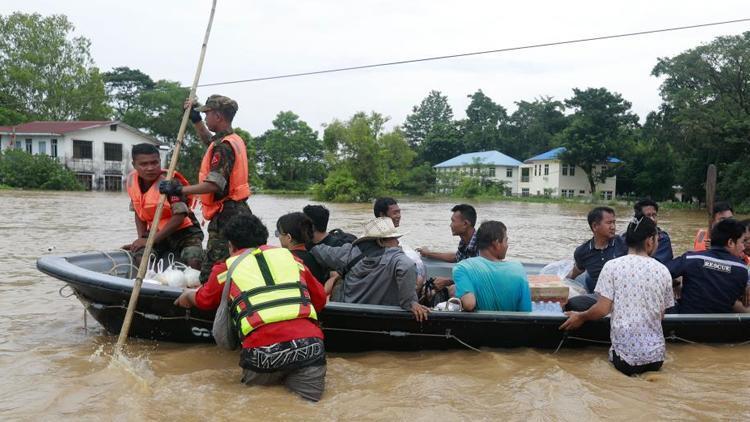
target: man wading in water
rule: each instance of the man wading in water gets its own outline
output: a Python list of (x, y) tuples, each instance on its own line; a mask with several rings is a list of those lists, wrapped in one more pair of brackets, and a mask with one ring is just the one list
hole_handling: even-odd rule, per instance
[(627, 375), (659, 370), (663, 364), (665, 353), (665, 343), (661, 323), (666, 309), (674, 305), (671, 275), (665, 266), (650, 256), (658, 249), (658, 231), (655, 221), (639, 213), (629, 224), (625, 237), (628, 248), (628, 255), (607, 261), (599, 273), (595, 291), (599, 295), (596, 304), (584, 312), (565, 312), (570, 317), (559, 328), (563, 330), (573, 330), (579, 328), (585, 321), (599, 319), (611, 313), (611, 336), (610, 360), (619, 371)]

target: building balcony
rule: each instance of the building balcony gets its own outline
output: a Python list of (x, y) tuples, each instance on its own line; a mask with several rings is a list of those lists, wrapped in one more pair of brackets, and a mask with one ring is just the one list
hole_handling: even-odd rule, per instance
[(74, 172), (90, 173), (94, 173), (94, 164), (92, 159), (88, 159), (70, 158), (71, 159), (66, 159), (65, 164), (67, 168)]
[(124, 170), (124, 166), (122, 161), (105, 161), (104, 170), (104, 174), (117, 174), (122, 175)]

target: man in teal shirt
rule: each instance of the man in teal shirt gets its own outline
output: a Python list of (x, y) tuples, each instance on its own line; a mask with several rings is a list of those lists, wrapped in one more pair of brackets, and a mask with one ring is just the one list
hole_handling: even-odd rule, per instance
[(479, 256), (461, 261), (453, 268), (453, 277), (456, 287), (456, 297), (460, 298), (463, 310), (468, 311), (480, 310), (485, 311), (510, 311), (531, 312), (531, 295), (526, 273), (521, 263), (504, 261), (508, 247), (507, 229), (503, 223), (496, 221), (487, 221), (482, 223), (476, 234), (476, 241), (479, 252)]

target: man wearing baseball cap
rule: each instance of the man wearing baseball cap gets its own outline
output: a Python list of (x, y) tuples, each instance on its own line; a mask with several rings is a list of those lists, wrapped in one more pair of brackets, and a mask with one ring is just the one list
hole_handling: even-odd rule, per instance
[[(190, 118), (200, 139), (208, 146), (202, 161), (199, 173), (198, 184), (185, 186), (174, 181), (162, 181), (159, 187), (160, 192), (171, 196), (198, 195), (202, 206), (202, 213), (205, 220), (210, 220), (208, 227), (208, 240), (205, 258), (202, 265), (200, 279), (202, 283), (206, 282), (214, 264), (226, 260), (229, 256), (228, 242), (221, 232), (230, 218), (236, 215), (252, 213), (246, 202), (251, 193), (248, 177), (248, 162), (246, 145), (243, 139), (232, 130), (232, 121), (238, 109), (237, 102), (225, 96), (219, 95), (210, 95), (203, 106), (196, 108), (189, 99), (184, 105), (191, 107)], [(201, 116), (201, 112), (205, 114), (205, 124)]]

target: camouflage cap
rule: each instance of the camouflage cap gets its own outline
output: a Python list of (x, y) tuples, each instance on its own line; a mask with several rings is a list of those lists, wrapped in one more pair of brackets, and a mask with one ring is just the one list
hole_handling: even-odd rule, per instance
[(234, 113), (236, 113), (238, 109), (238, 105), (236, 101), (228, 97), (220, 95), (210, 95), (203, 106), (196, 108), (197, 111), (202, 112), (206, 112), (212, 110), (230, 110)]

